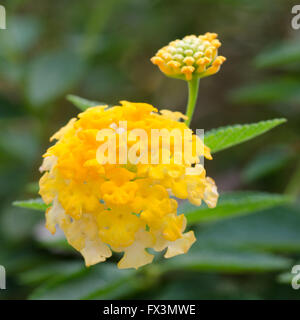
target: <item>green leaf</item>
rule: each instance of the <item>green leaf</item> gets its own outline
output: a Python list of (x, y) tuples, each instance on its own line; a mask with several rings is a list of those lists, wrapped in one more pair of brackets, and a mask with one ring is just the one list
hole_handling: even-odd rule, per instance
[(1, 248), (0, 257), (1, 265), (4, 265), (9, 276), (10, 275), (16, 273), (20, 273), (24, 271), (32, 268), (41, 263), (45, 262), (46, 259), (44, 255), (34, 250), (33, 246), (30, 248), (25, 248), (20, 245), (13, 250), (9, 247), (7, 248), (3, 248), (3, 244), (1, 241)]
[(79, 97), (75, 95), (70, 95), (72, 94), (68, 95), (67, 96), (67, 100), (74, 104), (77, 108), (83, 111), (85, 111), (87, 108), (102, 105), (107, 105), (104, 103), (100, 102), (92, 101)]
[[(120, 297), (132, 290), (133, 283), (130, 281), (135, 273), (135, 271), (129, 270), (119, 270), (115, 264), (109, 263), (98, 265), (87, 268), (83, 267), (82, 272), (71, 273), (67, 276), (63, 278), (59, 277), (55, 279), (51, 279), (39, 287), (31, 294), (30, 299), (45, 299), (49, 300), (76, 299), (111, 299)], [(125, 284), (129, 285), (123, 290), (118, 290), (122, 287), (123, 289)]]
[(1, 209), (0, 222), (0, 234), (6, 238), (6, 239), (17, 243), (17, 242), (21, 243), (26, 240), (32, 237), (33, 231), (35, 226), (42, 222), (43, 215), (38, 215), (30, 209), (25, 209), (20, 210), (17, 208), (7, 204), (8, 205)]
[(61, 276), (61, 277), (66, 276), (77, 273), (83, 269), (83, 261), (56, 261), (49, 263), (43, 264), (30, 269), (30, 270), (25, 271), (19, 275), (19, 279), (22, 284), (29, 285), (35, 284), (49, 279), (54, 277)]
[(24, 200), (18, 201), (14, 201), (13, 204), (15, 206), (23, 208), (31, 209), (41, 211), (46, 211), (46, 210), (49, 206), (45, 204), (41, 198), (35, 198), (37, 199)]
[(283, 118), (279, 119), (275, 119), (271, 120), (263, 121), (256, 123), (240, 125), (236, 125), (218, 128), (210, 131), (205, 134), (205, 144), (210, 148), (212, 153), (225, 149), (249, 140), (253, 138), (266, 132), (282, 123), (286, 122), (286, 119)]
[(289, 266), (291, 262), (289, 259), (273, 255), (273, 254), (264, 253), (238, 250), (230, 248), (220, 247), (196, 248), (196, 247), (188, 253), (171, 259), (164, 263), (163, 263), (162, 267), (164, 271), (177, 270), (182, 270), (182, 269), (198, 271), (229, 272), (229, 273), (238, 272), (262, 272), (285, 269)]
[[(164, 285), (159, 287), (159, 290), (156, 290), (149, 298), (156, 300), (229, 300), (254, 300), (263, 299), (255, 293), (253, 293), (251, 289), (245, 290), (245, 287), (240, 284), (245, 282), (240, 281), (239, 277), (234, 277), (229, 276), (225, 277), (220, 273), (212, 273), (192, 272), (188, 271), (186, 272), (175, 273), (171, 275), (172, 277), (168, 282), (164, 282)], [(236, 279), (236, 281), (232, 281), (232, 279)]]
[(255, 64), (258, 68), (273, 67), (281, 66), (287, 64), (295, 63), (296, 62), (300, 62), (300, 43), (297, 41), (293, 42), (284, 42), (268, 50), (257, 56), (255, 60)]
[(31, 48), (35, 45), (39, 38), (41, 34), (42, 28), (41, 21), (35, 17), (27, 15), (20, 16), (9, 16), (9, 25), (5, 32), (0, 32), (0, 40), (2, 49), (0, 55), (4, 55), (8, 58), (16, 57), (20, 57)]
[(193, 205), (186, 201), (180, 204), (178, 211), (179, 213), (183, 213), (187, 216), (188, 223), (194, 223), (212, 221), (223, 219), (246, 214), (288, 203), (292, 201), (291, 197), (285, 195), (254, 192), (249, 192), (241, 191), (239, 192), (225, 193), (220, 196), (217, 206), (212, 209), (203, 205), (199, 207)]
[(277, 146), (270, 148), (266, 149), (262, 152), (256, 155), (247, 166), (242, 173), (242, 177), (244, 181), (248, 183), (267, 176), (268, 175), (276, 172), (280, 169), (290, 160), (292, 155), (290, 150), (284, 146)]
[(299, 88), (300, 84), (298, 80), (290, 79), (272, 79), (270, 82), (270, 80), (250, 85), (245, 86), (234, 90), (229, 96), (230, 100), (237, 104), (262, 104), (275, 103), (282, 102), (287, 100), (289, 101), (299, 96)]
[(293, 274), (290, 272), (286, 272), (281, 274), (277, 277), (277, 280), (279, 283), (291, 285), (292, 280), (295, 276), (295, 274)]
[(300, 212), (299, 208), (290, 206), (280, 206), (278, 207), (244, 216), (237, 217), (216, 222), (216, 223), (203, 226), (196, 234), (197, 242), (195, 245), (200, 244), (204, 246), (229, 246), (233, 248), (270, 251), (273, 252), (282, 252), (285, 254), (288, 252), (299, 252), (300, 248), (300, 239), (299, 235), (300, 225)]
[(28, 80), (27, 87), (26, 87), (28, 99), (32, 105), (37, 106), (43, 105), (53, 101), (75, 86), (82, 76), (85, 66), (83, 60), (73, 52), (65, 50), (63, 51), (56, 51), (44, 54), (33, 60), (32, 64), (29, 69)]

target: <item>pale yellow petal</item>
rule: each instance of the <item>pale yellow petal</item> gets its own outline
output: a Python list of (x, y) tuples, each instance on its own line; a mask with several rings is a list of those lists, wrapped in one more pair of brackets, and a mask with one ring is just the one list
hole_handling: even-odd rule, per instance
[(183, 254), (188, 252), (188, 251), (192, 245), (196, 240), (193, 230), (184, 234), (183, 233), (183, 237), (172, 242), (169, 242), (168, 247), (168, 249), (165, 255), (164, 256), (165, 258), (169, 258), (173, 257), (177, 255)]

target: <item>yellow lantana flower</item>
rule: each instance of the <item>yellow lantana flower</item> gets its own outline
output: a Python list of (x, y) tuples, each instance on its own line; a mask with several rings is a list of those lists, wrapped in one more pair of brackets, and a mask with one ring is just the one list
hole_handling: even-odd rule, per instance
[[(122, 100), (121, 105), (108, 108), (104, 106), (91, 107), (77, 117), (71, 120), (50, 139), (58, 141), (44, 153), (44, 160), (40, 170), (45, 172), (40, 181), (40, 193), (45, 203), (51, 205), (46, 213), (46, 226), (54, 235), (57, 224), (64, 232), (69, 244), (82, 253), (87, 266), (104, 261), (111, 256), (112, 251), (125, 253), (118, 264), (119, 268), (136, 268), (152, 262), (154, 256), (145, 249), (151, 248), (158, 252), (167, 249), (164, 257), (168, 258), (187, 252), (195, 240), (193, 230), (185, 233), (186, 219), (183, 213), (177, 213), (177, 202), (175, 198), (186, 199), (197, 206), (204, 200), (210, 208), (216, 206), (218, 195), (214, 181), (206, 176), (204, 168), (198, 164), (199, 173), (192, 175), (187, 174), (186, 170), (199, 163), (200, 155), (211, 159), (210, 151), (196, 135), (192, 135), (191, 147), (197, 151), (178, 165), (175, 160), (174, 146), (178, 141), (172, 140), (169, 156), (170, 163), (162, 163), (161, 158), (157, 164), (145, 163), (102, 163), (97, 155), (97, 150), (107, 142), (98, 139), (99, 130), (110, 129), (117, 140), (130, 147), (135, 143), (127, 138), (134, 129), (142, 129), (149, 133), (148, 150), (153, 150), (150, 139), (152, 129), (165, 129), (170, 132), (174, 129), (191, 131), (180, 119), (185, 117), (181, 113), (164, 110), (159, 113), (153, 106), (143, 103), (132, 103)], [(127, 126), (126, 132), (117, 126), (120, 121), (126, 121)], [(198, 144), (202, 145), (201, 152), (194, 148)], [(157, 147), (160, 152), (162, 148), (161, 142)], [(181, 142), (186, 143), (184, 135)]]
[(180, 40), (176, 40), (171, 42), (166, 46), (160, 49), (151, 60), (153, 64), (157, 65), (163, 73), (170, 77), (181, 79), (189, 81), (193, 78), (202, 78), (214, 74), (219, 71), (220, 67), (226, 58), (222, 56), (218, 56), (218, 49), (221, 45), (220, 41), (217, 38), (217, 34), (207, 32), (206, 34), (198, 36), (193, 35), (187, 36)]

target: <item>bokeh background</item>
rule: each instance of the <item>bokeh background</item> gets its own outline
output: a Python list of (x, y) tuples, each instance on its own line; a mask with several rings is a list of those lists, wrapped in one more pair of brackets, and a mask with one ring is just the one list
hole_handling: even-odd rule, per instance
[(79, 256), (58, 237), (52, 239), (43, 227), (43, 213), (12, 207), (13, 200), (37, 197), (38, 170), (43, 152), (49, 145), (48, 138), (79, 111), (65, 99), (66, 94), (71, 93), (93, 100), (115, 104), (124, 99), (136, 102), (148, 102), (159, 108), (168, 108), (184, 112), (187, 98), (186, 84), (182, 81), (165, 78), (149, 60), (160, 47), (175, 39), (190, 34), (201, 34), (208, 31), (218, 33), (223, 45), (219, 52), (228, 59), (218, 74), (201, 81), (200, 95), (192, 126), (207, 130), (221, 126), (285, 117), (288, 122), (259, 138), (215, 155), (213, 161), (205, 163), (210, 176), (214, 177), (221, 192), (239, 190), (255, 190), (299, 196), (300, 186), (299, 132), (300, 120), (300, 31), (291, 29), (291, 8), (298, 1), (280, 0), (94, 0), (77, 1), (56, 0), (32, 1), (10, 0), (1, 2), (7, 10), (7, 29), (0, 31), (0, 262), (7, 270), (7, 290), (0, 290), (1, 299), (89, 299), (122, 298), (179, 299), (299, 299), (300, 291), (293, 290), (290, 284), (292, 266), (300, 261), (300, 215), (299, 202), (212, 223), (203, 224), (198, 227), (197, 263), (190, 267), (164, 269), (159, 263), (143, 268), (139, 271), (119, 271), (109, 263), (85, 269)]

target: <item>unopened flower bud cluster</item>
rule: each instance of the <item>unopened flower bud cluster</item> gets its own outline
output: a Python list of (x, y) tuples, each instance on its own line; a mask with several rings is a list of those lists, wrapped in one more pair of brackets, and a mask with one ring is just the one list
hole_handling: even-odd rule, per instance
[(214, 74), (219, 71), (220, 67), (226, 58), (222, 56), (218, 56), (218, 49), (221, 45), (216, 33), (205, 33), (207, 34), (198, 36), (193, 35), (187, 36), (180, 40), (176, 40), (171, 42), (166, 46), (160, 49), (151, 60), (153, 64), (158, 65), (161, 71), (168, 76), (189, 81), (194, 77), (202, 78)]

